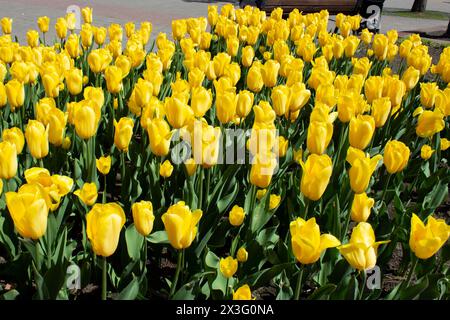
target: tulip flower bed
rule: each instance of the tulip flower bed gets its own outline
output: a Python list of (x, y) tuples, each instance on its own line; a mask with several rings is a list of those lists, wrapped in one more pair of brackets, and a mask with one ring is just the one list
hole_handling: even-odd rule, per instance
[(36, 23), (40, 31), (29, 30), (26, 46), (13, 41), (11, 18), (1, 18), (0, 57), (0, 294), (3, 299), (71, 299), (87, 297), (98, 299), (342, 299), (450, 299), (450, 268), (448, 187), (449, 181), (450, 47), (443, 50), (435, 64), (418, 34), (399, 41), (397, 31), (374, 35), (366, 29), (359, 32), (360, 16), (336, 16), (336, 33), (328, 32), (328, 12), (303, 15), (294, 9), (285, 20), (281, 8), (268, 15), (254, 7), (209, 6), (207, 17), (172, 21), (172, 40), (162, 33), (151, 39), (151, 22), (101, 27), (92, 25), (92, 8), (82, 9), (84, 24), (77, 35), (73, 13), (55, 21), (57, 40), (48, 43), (49, 18), (41, 16)]

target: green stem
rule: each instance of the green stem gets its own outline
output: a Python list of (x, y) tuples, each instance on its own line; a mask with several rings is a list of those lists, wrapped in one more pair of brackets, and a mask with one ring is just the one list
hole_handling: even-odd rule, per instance
[(47, 266), (49, 270), (51, 267), (51, 245), (50, 240), (47, 236), (46, 242), (47, 248), (47, 257), (46, 255), (47, 261)]
[(363, 298), (364, 289), (366, 284), (366, 272), (367, 271), (363, 270), (361, 272), (361, 284), (359, 294), (358, 300), (362, 300)]
[(105, 204), (106, 202), (107, 185), (107, 178), (105, 174), (104, 177), (104, 189), (102, 197), (102, 203)]
[(102, 300), (106, 300), (107, 296), (107, 266), (106, 257), (102, 257), (102, 291), (101, 296)]
[(211, 173), (211, 169), (205, 169), (206, 171), (206, 184), (205, 195), (203, 200), (206, 202), (202, 207), (205, 208), (207, 206), (208, 202), (208, 198), (210, 187)]
[(174, 280), (173, 281), (171, 285), (171, 289), (170, 292), (169, 297), (171, 300), (175, 292), (178, 280), (183, 262), (183, 258), (184, 250), (178, 250), (178, 256), (177, 267)]
[(300, 268), (297, 280), (297, 282), (294, 299), (297, 300), (299, 300), (301, 291), (303, 278), (304, 266), (302, 265), (300, 265)]
[(413, 260), (414, 260), (407, 278), (405, 283), (405, 287), (406, 289), (409, 285), (416, 268), (418, 263), (418, 260), (414, 255)]
[(42, 300), (45, 298), (42, 295), (42, 290), (40, 290), (38, 282), (40, 265), (41, 265), (41, 257), (39, 249), (39, 241), (35, 241), (35, 256), (36, 258), (34, 270), (35, 276), (35, 283), (39, 299)]
[(199, 195), (198, 206), (197, 204), (198, 209), (202, 209), (203, 199), (203, 168), (201, 168), (199, 172)]
[(39, 159), (39, 165), (41, 168), (45, 168), (43, 163), (43, 159), (41, 159), (43, 158)]
[(388, 177), (385, 185), (383, 191), (382, 195), (381, 200), (383, 203), (385, 196), (386, 192), (391, 178), (391, 174), (388, 174)]
[(225, 298), (229, 297), (228, 296), (229, 290), (229, 279), (228, 277), (226, 283), (226, 287)]

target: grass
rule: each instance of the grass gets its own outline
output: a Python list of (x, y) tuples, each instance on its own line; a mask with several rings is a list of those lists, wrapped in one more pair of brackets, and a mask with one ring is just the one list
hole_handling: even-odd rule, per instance
[(448, 20), (450, 15), (448, 13), (439, 11), (431, 11), (431, 10), (423, 12), (412, 12), (408, 10), (394, 9), (388, 9), (386, 8), (382, 10), (383, 15), (396, 16), (404, 17), (409, 18), (430, 19), (435, 20)]

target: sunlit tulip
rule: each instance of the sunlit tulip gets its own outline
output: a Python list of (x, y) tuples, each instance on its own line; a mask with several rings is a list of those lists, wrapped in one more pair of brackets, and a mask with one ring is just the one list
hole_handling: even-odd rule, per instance
[(13, 127), (8, 129), (4, 129), (2, 133), (2, 138), (4, 142), (9, 142), (14, 145), (16, 149), (16, 153), (18, 154), (22, 153), (23, 148), (24, 146), (25, 140), (23, 132), (17, 127)]
[(195, 117), (203, 117), (207, 111), (211, 108), (212, 102), (212, 95), (211, 90), (208, 90), (203, 87), (195, 87), (197, 88), (192, 88), (191, 105), (191, 107), (194, 113)]
[(197, 233), (197, 225), (202, 215), (202, 210), (197, 210), (191, 211), (184, 201), (180, 201), (174, 205), (170, 206), (166, 213), (163, 214), (161, 218), (168, 236), (170, 244), (176, 249), (181, 249), (188, 248), (194, 240)]
[(247, 261), (248, 259), (248, 254), (247, 250), (243, 247), (240, 247), (242, 248), (239, 248), (237, 253), (236, 256), (237, 260), (242, 263)]
[(11, 111), (14, 112), (16, 108), (17, 108), (21, 107), (24, 103), (25, 98), (25, 94), (24, 85), (17, 80), (13, 79), (6, 83), (5, 88), (8, 101), (11, 108)]
[(347, 154), (347, 161), (351, 164), (351, 168), (349, 170), (350, 185), (352, 190), (357, 194), (363, 193), (367, 188), (369, 184), (370, 179), (377, 166), (379, 161), (383, 158), (381, 155), (376, 155), (371, 158), (365, 155), (362, 151), (355, 153), (360, 155), (358, 156), (350, 156), (355, 149), (350, 147)]
[(233, 291), (233, 300), (255, 300), (252, 298), (252, 294), (250, 288), (247, 284), (245, 284), (237, 289), (234, 293)]
[(428, 160), (432, 155), (435, 151), (428, 145), (423, 145), (421, 148), (421, 158), (425, 160)]
[(360, 222), (357, 226), (353, 228), (349, 243), (339, 246), (338, 248), (340, 252), (351, 266), (356, 269), (362, 271), (373, 268), (376, 264), (378, 246), (390, 242), (388, 241), (383, 241), (375, 242), (375, 235), (371, 225), (366, 222)]
[(8, 17), (3, 17), (0, 21), (1, 26), (3, 33), (4, 34), (6, 35), (11, 34), (12, 30), (12, 27), (13, 19), (12, 19)]
[(261, 73), (263, 81), (265, 86), (271, 88), (275, 86), (277, 82), (279, 69), (280, 69), (280, 63), (274, 60), (268, 60), (261, 68)]
[(238, 99), (237, 95), (233, 92), (224, 92), (220, 94), (216, 94), (216, 115), (219, 121), (224, 124), (232, 121), (236, 115), (236, 111)]
[(74, 193), (85, 205), (90, 206), (94, 205), (97, 201), (98, 193), (97, 187), (95, 183), (84, 183), (81, 189), (74, 191)]
[(29, 120), (29, 121), (26, 127), (25, 134), (26, 141), (31, 154), (34, 158), (39, 159), (46, 157), (49, 151), (49, 144), (48, 137), (49, 133), (47, 128), (40, 122), (35, 120)]
[(110, 172), (112, 159), (111, 160), (111, 156), (103, 156), (98, 159), (96, 159), (96, 165), (97, 169), (101, 174), (106, 175)]
[(406, 166), (408, 162), (410, 155), (410, 151), (408, 147), (402, 142), (394, 140), (390, 140), (392, 141), (387, 142), (385, 147), (383, 161), (386, 167), (387, 171), (391, 174), (399, 172), (403, 170)]
[(48, 141), (53, 145), (58, 147), (62, 145), (64, 134), (65, 129), (67, 121), (67, 117), (65, 113), (61, 110), (57, 108), (51, 108), (48, 117)]
[(145, 237), (150, 234), (153, 228), (153, 223), (155, 218), (153, 212), (153, 207), (151, 201), (140, 201), (132, 205), (132, 211), (133, 221), (136, 229), (139, 233)]
[(81, 11), (84, 23), (91, 24), (93, 19), (92, 20), (93, 10), (91, 7), (85, 7), (81, 9)]
[(440, 110), (444, 117), (446, 117), (450, 116), (450, 87), (448, 87), (448, 88), (437, 93), (435, 98), (435, 102), (436, 108)]
[(83, 103), (78, 108), (74, 110), (73, 121), (77, 135), (83, 139), (87, 140), (96, 134), (100, 117), (100, 110), (95, 106), (88, 103)]
[(93, 28), (94, 40), (98, 46), (102, 46), (105, 41), (107, 33), (107, 29), (103, 27), (95, 27)]
[(193, 158), (188, 158), (184, 163), (188, 176), (193, 176), (195, 173), (197, 169), (197, 164)]
[(375, 202), (373, 198), (369, 198), (365, 192), (360, 194), (355, 194), (354, 197), (351, 208), (351, 219), (356, 222), (366, 222), (370, 216), (371, 210)]
[(224, 259), (220, 259), (220, 270), (222, 274), (225, 278), (231, 278), (236, 272), (238, 267), (238, 263), (237, 259), (234, 259), (230, 256), (228, 256), (228, 257)]
[(249, 67), (252, 65), (255, 54), (253, 47), (249, 46), (247, 46), (242, 49), (242, 55), (241, 57), (242, 61), (242, 65), (245, 67)]
[(161, 165), (160, 167), (159, 174), (164, 178), (169, 178), (172, 174), (174, 168), (170, 161), (169, 160), (165, 160)]
[(426, 226), (417, 215), (413, 213), (411, 220), (411, 229), (409, 243), (410, 248), (419, 259), (427, 259), (436, 254), (439, 250), (447, 241), (450, 235), (450, 228), (443, 219), (436, 219), (432, 216), (428, 216), (427, 222)]
[(107, 88), (109, 92), (115, 94), (119, 93), (122, 89), (123, 86), (122, 81), (122, 77), (123, 77), (121, 69), (115, 66), (108, 66), (105, 70), (105, 77), (107, 85)]
[(36, 240), (40, 238), (45, 234), (47, 227), (47, 219), (49, 211), (45, 199), (45, 192), (42, 187), (36, 184), (24, 184), (19, 188), (18, 192), (8, 192), (5, 194), (7, 207), (13, 221), (16, 229), (21, 236), (25, 238), (30, 238)]
[(420, 99), (421, 103), (425, 108), (429, 108), (433, 107), (437, 95), (439, 91), (439, 88), (436, 83), (420, 83), (420, 89), (421, 87), (420, 95)]
[(391, 102), (389, 98), (385, 97), (377, 99), (376, 99), (372, 101), (372, 103), (371, 114), (375, 122), (375, 127), (378, 128), (384, 126), (391, 112)]
[(331, 177), (332, 169), (332, 163), (331, 159), (328, 155), (324, 154), (322, 155), (312, 154), (307, 158), (306, 162), (301, 162), (302, 169), (301, 186), (301, 192), (309, 199), (315, 201), (319, 200), (322, 196), (325, 191)]
[(271, 96), (273, 108), (275, 112), (278, 116), (281, 116), (285, 114), (289, 110), (290, 100), (290, 88), (284, 85), (280, 85), (273, 88)]
[(328, 121), (311, 121), (308, 127), (307, 138), (307, 147), (310, 152), (316, 154), (320, 155), (324, 153), (327, 147), (331, 140), (333, 133), (333, 124)]
[(18, 167), (17, 155), (16, 146), (8, 141), (2, 141), (0, 144), (0, 179), (7, 179), (7, 180), (12, 178), (16, 175)]
[(118, 244), (121, 230), (125, 224), (126, 218), (123, 209), (116, 203), (109, 203), (105, 204), (96, 204), (86, 216), (87, 225), (86, 226), (87, 237), (91, 243), (93, 251), (97, 255), (105, 257), (109, 257), (116, 251)]
[(277, 165), (277, 161), (274, 154), (270, 153), (266, 154), (258, 154), (254, 157), (252, 165), (250, 172), (250, 183), (260, 188), (267, 188), (271, 182), (272, 176)]
[(366, 148), (369, 144), (372, 139), (375, 129), (375, 121), (373, 117), (368, 115), (358, 115), (357, 117), (353, 117), (350, 121), (349, 130), (349, 141), (351, 146), (362, 150)]
[(420, 75), (420, 71), (411, 66), (403, 73), (402, 77), (402, 81), (405, 83), (406, 87), (407, 92), (408, 91), (414, 88), (417, 84), (419, 80)]
[(440, 150), (443, 151), (447, 150), (450, 146), (450, 140), (449, 140), (445, 138), (441, 138), (440, 145)]
[(126, 117), (122, 117), (119, 121), (119, 122), (114, 123), (115, 130), (114, 139), (114, 143), (117, 148), (121, 151), (124, 152), (128, 152), (128, 148), (133, 134), (133, 130), (134, 124), (133, 119)]
[(67, 32), (68, 26), (67, 22), (65, 18), (58, 18), (56, 23), (55, 26), (56, 33), (59, 39), (63, 39), (67, 36)]
[(299, 110), (305, 106), (309, 99), (311, 95), (311, 94), (310, 90), (306, 89), (306, 87), (304, 83), (299, 82), (290, 87), (290, 98), (289, 111), (291, 112), (295, 112)]
[(169, 123), (173, 128), (178, 129), (186, 126), (193, 117), (194, 114), (192, 109), (183, 101), (176, 97), (172, 97), (165, 100), (165, 110), (167, 119)]
[(254, 99), (254, 95), (251, 91), (243, 90), (239, 92), (238, 96), (236, 112), (239, 117), (243, 118), (247, 117), (251, 110), (253, 106)]
[(247, 86), (251, 91), (256, 93), (260, 92), (264, 84), (263, 78), (262, 77), (261, 68), (259, 65), (255, 65), (255, 63), (253, 63), (248, 72), (246, 82)]
[[(112, 57), (108, 50), (104, 49), (97, 49), (90, 52), (87, 60), (91, 71), (95, 73), (99, 73), (104, 71), (108, 66), (112, 60)], [(113, 71), (117, 71), (114, 68)], [(120, 79), (120, 81), (122, 76), (121, 74)]]
[(389, 39), (383, 34), (376, 34), (374, 37), (373, 43), (372, 45), (373, 51), (378, 60), (385, 60), (387, 56), (388, 50)]
[(368, 78), (365, 82), (364, 87), (364, 91), (366, 98), (369, 103), (372, 103), (373, 101), (382, 97), (383, 89), (383, 78), (379, 76), (373, 76)]
[(340, 245), (340, 242), (337, 238), (330, 234), (320, 234), (320, 230), (319, 226), (316, 222), (315, 218), (312, 218), (306, 221), (302, 218), (298, 218), (290, 223), (290, 229), (292, 250), (298, 262), (302, 264), (311, 264), (318, 261), (323, 251), (327, 249)]
[(229, 221), (231, 225), (236, 227), (240, 226), (243, 222), (246, 214), (243, 208), (237, 205), (234, 205), (232, 209), (229, 213)]
[(80, 35), (82, 45), (85, 50), (89, 48), (92, 44), (93, 38), (93, 28), (90, 24), (84, 23), (81, 28)]
[(71, 95), (77, 95), (82, 92), (83, 88), (83, 74), (81, 69), (73, 68), (66, 72), (65, 77), (67, 87)]
[(417, 135), (422, 138), (431, 137), (435, 134), (443, 130), (445, 126), (445, 122), (444, 122), (442, 113), (438, 111), (425, 110), (424, 112), (420, 114), (417, 121), (416, 132)]

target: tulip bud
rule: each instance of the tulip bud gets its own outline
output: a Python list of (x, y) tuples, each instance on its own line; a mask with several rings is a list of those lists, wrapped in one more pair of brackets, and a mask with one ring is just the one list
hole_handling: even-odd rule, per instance
[(173, 166), (169, 160), (165, 160), (160, 167), (160, 172), (159, 170), (160, 175), (164, 178), (167, 178), (171, 176), (174, 168), (173, 167)]
[(83, 7), (81, 11), (84, 23), (89, 24), (91, 24), (93, 19), (92, 20), (93, 9), (89, 7)]
[(302, 173), (301, 182), (301, 192), (309, 199), (315, 201), (319, 200), (325, 191), (330, 179), (332, 171), (332, 162), (329, 156), (325, 154), (321, 155), (311, 154), (304, 163), (302, 162), (300, 163), (303, 169)]
[(74, 192), (74, 193), (85, 205), (90, 206), (94, 205), (97, 201), (98, 193), (97, 187), (95, 183), (86, 183), (84, 184), (83, 184), (82, 188), (75, 191)]
[(387, 143), (386, 144), (384, 152), (383, 161), (385, 165), (388, 172), (392, 174), (402, 171), (406, 166), (408, 162), (410, 155), (410, 151), (408, 147), (402, 142), (394, 140), (392, 140)]
[(238, 99), (236, 93), (232, 92), (224, 92), (216, 95), (216, 115), (219, 121), (223, 124), (231, 122), (234, 118), (236, 114), (236, 111)]
[(390, 98), (385, 97), (373, 100), (371, 114), (375, 122), (375, 127), (378, 128), (383, 126), (386, 122), (391, 112), (391, 103), (389, 99)]
[(250, 172), (250, 183), (260, 188), (267, 188), (271, 182), (272, 176), (277, 165), (277, 161), (274, 154), (272, 153), (267, 154), (263, 154), (259, 153), (254, 157), (252, 165)]
[(153, 212), (153, 207), (151, 201), (140, 201), (132, 205), (132, 212), (134, 224), (136, 229), (139, 233), (145, 237), (149, 235), (153, 228), (153, 223), (155, 218)]
[(67, 36), (67, 31), (68, 27), (67, 22), (65, 18), (58, 18), (56, 23), (55, 26), (56, 33), (58, 37), (58, 38), (63, 39)]
[(8, 180), (12, 178), (16, 175), (18, 166), (16, 146), (8, 141), (2, 141), (0, 144), (0, 179), (6, 179)]
[(6, 35), (11, 34), (12, 30), (12, 27), (13, 19), (12, 19), (8, 17), (3, 17), (0, 21), (1, 26), (2, 28), (3, 34)]
[(110, 172), (111, 166), (111, 156), (103, 156), (98, 159), (96, 159), (96, 165), (97, 169), (101, 174), (106, 175)]
[(49, 127), (45, 128), (41, 122), (34, 120), (29, 120), (25, 132), (25, 136), (27, 143), (29, 149), (32, 156), (37, 159), (41, 159), (47, 156), (49, 149), (49, 143), (48, 139), (49, 131), (48, 133)]
[(49, 29), (50, 18), (46, 16), (43, 16), (38, 18), (37, 23), (39, 28), (42, 33), (47, 33)]
[(8, 82), (5, 86), (6, 93), (9, 104), (11, 108), (11, 111), (14, 112), (16, 108), (20, 107), (24, 104), (25, 96), (25, 92), (23, 83), (20, 83), (18, 80), (14, 79)]
[(369, 103), (372, 103), (373, 101), (382, 97), (383, 89), (383, 77), (377, 76), (370, 76), (365, 82), (364, 87), (364, 91), (366, 98)]
[(243, 118), (247, 117), (251, 110), (253, 106), (254, 99), (254, 95), (252, 92), (245, 90), (241, 90), (238, 95), (236, 112), (239, 117)]
[(377, 166), (378, 162), (382, 159), (382, 155), (376, 155), (371, 158), (365, 155), (361, 150), (349, 147), (347, 155), (347, 161), (352, 165), (349, 171), (350, 185), (352, 190), (357, 194), (363, 193), (367, 188), (369, 184), (370, 179)]
[(188, 176), (193, 176), (195, 174), (197, 167), (197, 165), (194, 159), (192, 158), (188, 159), (184, 162), (184, 163)]
[(428, 160), (432, 155), (435, 151), (428, 145), (423, 145), (421, 148), (421, 158), (425, 160)]
[(253, 299), (252, 298), (252, 294), (249, 286), (247, 284), (240, 287), (234, 292), (233, 293), (233, 300), (255, 300)]
[(357, 117), (353, 117), (350, 121), (349, 130), (349, 141), (351, 146), (362, 150), (366, 148), (372, 139), (375, 128), (375, 122), (373, 117), (368, 115), (358, 115)]
[(271, 88), (275, 86), (277, 82), (278, 78), (278, 74), (280, 67), (280, 63), (274, 60), (268, 60), (261, 68), (261, 73), (263, 81), (265, 86)]
[(254, 50), (252, 46), (247, 46), (242, 49), (242, 58), (241, 56), (242, 61), (242, 65), (245, 67), (249, 67), (252, 65), (255, 54)]
[(164, 156), (168, 154), (169, 150), (172, 133), (169, 126), (165, 120), (157, 118), (154, 118), (150, 123), (147, 129), (148, 134), (150, 142), (150, 146), (151, 150), (155, 155), (160, 156)]
[(420, 100), (422, 105), (426, 108), (430, 108), (434, 105), (436, 97), (437, 96), (439, 91), (439, 87), (434, 83), (420, 83), (420, 89), (421, 87), (420, 96)]
[(125, 117), (122, 117), (119, 121), (114, 123), (115, 130), (114, 139), (114, 143), (117, 148), (121, 151), (124, 152), (128, 152), (128, 148), (133, 134), (133, 128), (134, 126), (133, 119)]
[(279, 206), (281, 200), (281, 196), (279, 195), (274, 194), (270, 194), (269, 201), (269, 210), (273, 210)]
[(238, 261), (242, 263), (247, 261), (248, 257), (248, 253), (246, 249), (244, 247), (240, 247), (238, 251), (236, 257)]
[(261, 67), (259, 65), (255, 65), (255, 63), (253, 63), (248, 72), (246, 82), (248, 88), (253, 92), (257, 93), (261, 91), (262, 87), (264, 84), (261, 71)]
[(112, 255), (117, 248), (120, 236), (120, 232), (125, 223), (126, 219), (123, 209), (117, 203), (109, 203), (105, 204), (96, 204), (86, 216), (87, 223), (86, 228), (87, 236), (91, 243), (94, 253), (99, 256), (108, 257)]
[(417, 84), (419, 80), (420, 76), (420, 71), (411, 66), (403, 73), (401, 81), (402, 80), (405, 84), (407, 92), (408, 91), (414, 88)]
[(239, 205), (234, 205), (232, 209), (229, 214), (229, 220), (230, 224), (236, 227), (238, 227), (243, 223), (245, 216), (245, 212), (242, 207), (238, 206)]
[(77, 95), (82, 92), (83, 88), (83, 74), (81, 69), (73, 68), (66, 72), (65, 77), (67, 87), (71, 95)]
[(370, 216), (371, 210), (375, 202), (373, 198), (369, 198), (365, 192), (360, 194), (355, 194), (354, 197), (352, 204), (351, 211), (351, 219), (356, 222), (366, 222)]
[(285, 115), (288, 109), (289, 111), (290, 99), (290, 88), (284, 85), (280, 85), (273, 88), (271, 96), (274, 112), (279, 116)]
[(170, 244), (176, 249), (184, 249), (189, 247), (195, 238), (197, 233), (197, 225), (202, 216), (202, 211), (200, 210), (191, 211), (184, 201), (180, 201), (174, 205), (170, 206), (166, 213), (163, 214), (161, 218), (165, 227)]
[(229, 278), (234, 277), (232, 276), (236, 273), (238, 266), (238, 261), (230, 256), (228, 256), (228, 257), (224, 259), (220, 259), (220, 270), (223, 276), (228, 279)]

